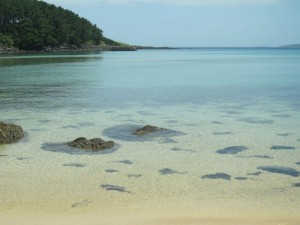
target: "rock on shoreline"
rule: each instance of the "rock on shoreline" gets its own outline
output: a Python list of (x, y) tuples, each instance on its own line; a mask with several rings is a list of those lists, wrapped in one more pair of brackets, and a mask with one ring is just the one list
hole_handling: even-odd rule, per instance
[(0, 144), (9, 144), (15, 142), (24, 137), (24, 132), (21, 126), (13, 124), (7, 124), (3, 122), (0, 121)]

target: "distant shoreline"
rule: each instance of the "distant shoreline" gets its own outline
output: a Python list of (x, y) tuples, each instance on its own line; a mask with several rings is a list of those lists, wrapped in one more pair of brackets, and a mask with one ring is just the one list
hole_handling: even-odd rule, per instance
[(168, 50), (191, 49), (189, 50), (196, 49), (276, 49), (280, 50), (285, 49), (300, 49), (300, 45), (290, 45), (275, 47), (164, 47), (142, 46), (138, 46), (130, 45), (118, 46), (101, 45), (97, 46), (81, 46), (83, 47), (71, 46), (49, 47), (39, 51), (35, 50), (21, 50), (17, 48), (10, 48), (0, 47), (0, 55), (21, 54), (47, 53), (56, 53), (79, 52), (91, 52), (112, 51), (127, 51), (150, 50)]

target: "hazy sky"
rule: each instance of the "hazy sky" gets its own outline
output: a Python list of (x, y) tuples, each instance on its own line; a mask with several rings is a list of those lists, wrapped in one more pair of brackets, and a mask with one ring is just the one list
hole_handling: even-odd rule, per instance
[(184, 47), (235, 46), (278, 46), (288, 44), (300, 43), (300, 0), (44, 0), (47, 2), (71, 10), (95, 24), (102, 29), (106, 37), (119, 41), (131, 44), (139, 45)]

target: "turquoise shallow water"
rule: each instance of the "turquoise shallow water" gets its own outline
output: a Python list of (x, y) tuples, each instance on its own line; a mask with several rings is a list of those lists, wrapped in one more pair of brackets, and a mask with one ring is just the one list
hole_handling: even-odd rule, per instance
[[(155, 50), (131, 52), (106, 52), (102, 53), (0, 56), (0, 121), (20, 123), (26, 132), (26, 137), (17, 144), (0, 146), (0, 167), (1, 183), (0, 208), (2, 212), (44, 211), (55, 212), (115, 211), (138, 210), (148, 212), (155, 209), (173, 209), (198, 210), (208, 215), (216, 209), (222, 215), (254, 215), (269, 218), (299, 218), (300, 188), (292, 185), (300, 183), (300, 121), (300, 50), (287, 49), (184, 49), (180, 50)], [(66, 153), (64, 143), (81, 136), (92, 138), (99, 137), (113, 140), (118, 144), (114, 150), (105, 154), (81, 154), (77, 152)], [(168, 128), (177, 132), (138, 140), (130, 135), (133, 128), (147, 124)], [(116, 185), (126, 188), (125, 192), (105, 190), (105, 185)], [(233, 154), (219, 154), (231, 146), (245, 146), (241, 148), (235, 148)], [(221, 179), (211, 179), (223, 173), (228, 174)], [(271, 146), (282, 146), (278, 150)]]

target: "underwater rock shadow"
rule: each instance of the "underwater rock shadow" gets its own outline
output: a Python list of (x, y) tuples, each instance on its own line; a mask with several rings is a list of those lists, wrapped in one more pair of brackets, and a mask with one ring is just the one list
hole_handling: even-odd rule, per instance
[(204, 175), (200, 178), (205, 179), (221, 179), (230, 181), (231, 179), (231, 175), (230, 175), (226, 173), (216, 173), (214, 174), (210, 174)]
[(279, 166), (260, 166), (262, 167), (257, 167), (257, 169), (265, 171), (272, 173), (274, 173), (286, 175), (295, 177), (299, 177), (300, 176), (300, 172), (292, 168)]
[(274, 120), (270, 119), (261, 118), (257, 117), (245, 117), (247, 118), (242, 118), (237, 120), (240, 121), (252, 124), (273, 124), (274, 122)]
[(183, 175), (188, 173), (186, 172), (181, 172), (168, 168), (162, 168), (164, 169), (160, 169), (159, 172), (161, 175), (168, 175), (177, 174), (181, 174)]
[(297, 148), (293, 146), (286, 146), (276, 145), (274, 146), (273, 146), (269, 149), (274, 150), (294, 150)]
[(118, 150), (121, 146), (119, 144), (115, 144), (115, 146), (109, 149), (107, 149), (99, 151), (85, 150), (72, 147), (68, 146), (67, 143), (43, 143), (41, 147), (41, 149), (48, 151), (61, 153), (70, 154), (85, 155), (83, 154), (94, 155), (109, 154), (114, 152)]
[(223, 149), (217, 150), (216, 153), (223, 154), (229, 154), (234, 155), (239, 153), (240, 152), (248, 150), (248, 147), (244, 146), (229, 146), (231, 147), (227, 147)]
[(137, 129), (143, 127), (139, 125), (126, 124), (122, 125), (118, 125), (110, 128), (108, 128), (103, 131), (103, 135), (107, 137), (119, 140), (126, 141), (135, 141), (140, 142), (158, 140), (163, 142), (165, 141), (167, 142), (170, 138), (170, 137), (186, 135), (184, 132), (177, 131), (166, 129), (162, 129), (156, 132), (150, 133), (143, 135), (135, 135), (134, 133)]

